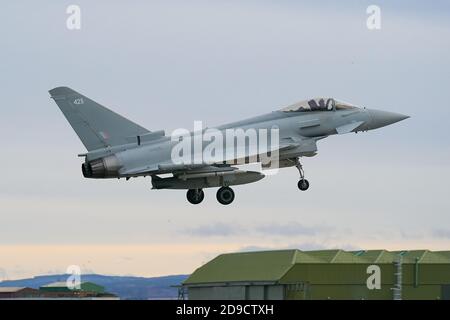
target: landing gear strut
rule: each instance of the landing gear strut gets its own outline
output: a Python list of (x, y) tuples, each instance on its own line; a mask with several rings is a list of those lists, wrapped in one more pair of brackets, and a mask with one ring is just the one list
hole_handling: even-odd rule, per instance
[(304, 171), (301, 163), (300, 162), (299, 158), (296, 158), (296, 160), (295, 165), (298, 170), (300, 175), (300, 179), (298, 183), (298, 188), (302, 191), (306, 191), (309, 187), (309, 182), (304, 177)]
[(229, 187), (221, 187), (217, 192), (216, 197), (219, 203), (224, 204), (222, 205), (227, 205), (233, 202), (233, 201), (235, 197), (234, 191)]
[(204, 198), (204, 193), (202, 189), (189, 189), (187, 192), (187, 200), (192, 204), (198, 204), (202, 202)]

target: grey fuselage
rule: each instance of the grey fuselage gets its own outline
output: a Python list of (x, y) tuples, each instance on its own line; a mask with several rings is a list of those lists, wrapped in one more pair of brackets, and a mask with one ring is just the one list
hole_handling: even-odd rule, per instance
[[(264, 174), (258, 171), (246, 171), (236, 166), (246, 163), (260, 162), (262, 169), (274, 169), (295, 166), (299, 171), (301, 177), (299, 188), (305, 191), (308, 187), (299, 157), (314, 156), (317, 152), (317, 141), (332, 135), (363, 131), (379, 128), (409, 118), (405, 115), (389, 112), (362, 108), (331, 98), (320, 97), (297, 102), (280, 110), (213, 128), (204, 128), (194, 123), (194, 131), (176, 129), (170, 136), (166, 136), (163, 130), (151, 131), (103, 106), (69, 87), (60, 86), (50, 90), (50, 94), (88, 151), (81, 155), (86, 159), (82, 165), (82, 172), (85, 178), (127, 178), (143, 176), (152, 176), (152, 186), (157, 189), (190, 189), (188, 199), (194, 203), (202, 200), (200, 189), (211, 187), (221, 187), (218, 197), (219, 202), (231, 203), (234, 198), (231, 191), (222, 187), (254, 182), (263, 178)], [(160, 177), (169, 173), (173, 177)]]
[[(280, 161), (289, 158), (315, 155), (317, 150), (316, 140), (338, 133), (337, 129), (353, 123), (360, 124), (350, 132), (364, 131), (376, 128), (378, 124), (372, 118), (369, 109), (354, 108), (346, 110), (319, 111), (301, 112), (289, 112), (277, 111), (217, 127), (218, 130), (234, 129), (239, 128), (244, 130), (251, 129), (265, 129), (269, 130), (275, 126), (279, 129), (279, 136), (280, 142), (286, 140), (295, 146), (279, 153)], [(172, 172), (178, 167), (172, 161), (171, 155), (173, 147), (179, 141), (172, 141), (170, 137), (160, 136), (138, 145), (138, 142), (115, 147), (92, 151), (86, 155), (86, 161), (89, 162), (112, 154), (117, 158), (117, 162), (112, 164), (111, 174), (107, 174), (104, 178), (129, 177), (151, 175)], [(207, 146), (210, 142), (203, 142), (203, 148)], [(187, 167), (180, 167), (183, 171)]]

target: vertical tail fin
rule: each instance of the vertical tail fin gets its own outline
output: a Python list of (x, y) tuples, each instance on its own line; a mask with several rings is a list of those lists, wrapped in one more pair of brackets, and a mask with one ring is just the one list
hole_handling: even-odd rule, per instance
[(118, 145), (129, 143), (130, 137), (148, 133), (148, 130), (93, 101), (77, 92), (67, 87), (58, 87), (48, 91), (54, 100), (88, 151)]

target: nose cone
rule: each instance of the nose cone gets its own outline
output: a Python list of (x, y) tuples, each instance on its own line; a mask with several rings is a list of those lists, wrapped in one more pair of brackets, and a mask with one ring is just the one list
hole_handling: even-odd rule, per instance
[(386, 126), (400, 121), (409, 118), (409, 116), (397, 113), (396, 113), (385, 111), (370, 109), (367, 110), (370, 116), (371, 120), (370, 119), (369, 129), (374, 129)]

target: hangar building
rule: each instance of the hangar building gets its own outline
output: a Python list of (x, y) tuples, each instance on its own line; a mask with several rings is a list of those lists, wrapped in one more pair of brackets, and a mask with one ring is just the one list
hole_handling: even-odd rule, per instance
[(68, 298), (77, 297), (81, 298), (86, 297), (99, 297), (110, 294), (105, 293), (105, 289), (101, 286), (91, 282), (80, 282), (80, 289), (72, 289), (68, 287), (66, 282), (55, 282), (40, 287), (39, 291), (40, 291), (42, 296), (50, 298), (61, 298), (66, 297)]
[(317, 251), (282, 250), (278, 251), (248, 252), (222, 254), (196, 270), (182, 285), (183, 291), (187, 291), (189, 299), (237, 299), (241, 300), (254, 299), (274, 300), (311, 299), (450, 299), (450, 251), (434, 251), (424, 250), (402, 251), (371, 250), (363, 251), (324, 250)]
[(22, 299), (39, 297), (39, 291), (35, 289), (27, 287), (0, 287), (0, 300), (3, 299)]

